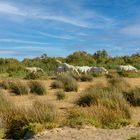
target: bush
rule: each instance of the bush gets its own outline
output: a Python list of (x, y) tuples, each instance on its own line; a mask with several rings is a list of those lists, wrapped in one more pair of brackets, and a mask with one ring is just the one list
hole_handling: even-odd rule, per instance
[(10, 89), (10, 85), (12, 81), (13, 80), (7, 79), (6, 79), (2, 81), (0, 85), (1, 85), (2, 88), (6, 89)]
[(32, 105), (28, 106), (27, 105), (17, 106), (13, 104), (13, 106), (9, 109), (2, 112), (0, 111), (4, 117), (2, 117), (4, 123), (4, 127), (6, 131), (5, 136), (6, 134), (6, 138), (19, 139), (23, 138), (27, 132), (27, 131), (31, 131), (34, 134), (43, 130), (43, 129), (56, 127), (57, 126), (58, 118), (58, 114), (56, 109), (54, 106), (46, 104), (46, 103), (36, 99), (33, 103)]
[(45, 95), (47, 92), (45, 85), (41, 82), (37, 81), (31, 81), (29, 84), (31, 91), (31, 93), (34, 93), (38, 95)]
[(94, 78), (90, 75), (81, 75), (80, 79), (82, 79), (80, 80), (84, 82), (85, 81), (92, 81), (93, 79)]
[(79, 123), (79, 118), (81, 122), (82, 120), (81, 124), (93, 124), (96, 126), (112, 128), (117, 128), (123, 125), (127, 125), (129, 123), (128, 119), (132, 116), (130, 116), (129, 106), (125, 99), (124, 100), (123, 96), (118, 90), (105, 88), (89, 88), (83, 92), (83, 94), (76, 102), (77, 106), (78, 105), (83, 107), (77, 108), (74, 112), (74, 113), (78, 114), (71, 117), (72, 113), (70, 111), (70, 124), (74, 122), (74, 123)]
[(120, 92), (129, 90), (131, 87), (129, 83), (124, 79), (119, 77), (112, 77), (114, 78), (109, 78), (108, 81), (110, 87), (118, 89)]
[(125, 92), (123, 92), (124, 97), (131, 105), (136, 106), (140, 106), (140, 88), (137, 87), (135, 88)]
[(61, 81), (54, 81), (51, 85), (52, 88), (55, 89), (59, 88), (63, 88), (64, 85), (63, 84)]
[(132, 71), (118, 71), (118, 74), (123, 77), (127, 77), (134, 78), (139, 77), (140, 75), (138, 72)]
[(58, 91), (56, 94), (58, 100), (63, 100), (67, 97), (66, 96), (65, 92), (61, 91)]
[(95, 98), (94, 97), (92, 94), (88, 93), (80, 97), (77, 101), (77, 105), (82, 106), (90, 106), (97, 103), (97, 99)]
[(71, 77), (68, 75), (62, 75), (57, 77), (57, 81), (52, 84), (55, 88), (56, 86), (60, 88), (61, 87), (62, 89), (63, 87), (66, 92), (75, 91), (77, 92), (78, 90), (78, 85), (75, 79)]
[(17, 95), (24, 95), (29, 94), (30, 90), (28, 86), (25, 82), (18, 80), (14, 80), (16, 81), (10, 82), (10, 87), (9, 87), (12, 91), (13, 92)]
[(140, 135), (138, 134), (133, 136), (132, 136), (128, 139), (126, 140), (140, 140)]
[(40, 79), (43, 75), (43, 73), (41, 72), (36, 72), (38, 73), (31, 72), (33, 73), (28, 73), (25, 78), (26, 79), (33, 79), (31, 80)]

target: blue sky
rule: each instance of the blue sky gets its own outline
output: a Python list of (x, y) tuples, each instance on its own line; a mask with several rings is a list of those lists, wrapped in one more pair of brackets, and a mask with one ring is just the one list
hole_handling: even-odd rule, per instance
[(105, 49), (112, 55), (128, 55), (140, 51), (140, 0), (0, 0), (0, 57), (15, 57), (21, 59), (28, 57), (33, 57), (38, 56), (44, 53), (48, 54), (50, 56), (66, 56), (71, 53), (75, 51), (86, 51), (92, 53), (96, 51), (101, 49)]

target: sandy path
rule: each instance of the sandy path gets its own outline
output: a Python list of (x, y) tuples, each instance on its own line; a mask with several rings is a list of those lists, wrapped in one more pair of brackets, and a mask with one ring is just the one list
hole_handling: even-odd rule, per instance
[(46, 131), (41, 134), (40, 134), (31, 140), (126, 140), (132, 136), (139, 134), (140, 134), (140, 127), (130, 127), (129, 125), (129, 127), (118, 129), (104, 129), (90, 128), (91, 127), (87, 128), (80, 129), (72, 128), (66, 128), (68, 127), (62, 128), (58, 128)]

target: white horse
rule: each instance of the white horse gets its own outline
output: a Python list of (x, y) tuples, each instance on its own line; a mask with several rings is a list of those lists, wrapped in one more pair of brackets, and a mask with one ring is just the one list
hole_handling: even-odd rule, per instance
[(92, 67), (90, 70), (90, 72), (94, 72), (100, 74), (98, 73), (103, 73), (108, 74), (107, 68), (106, 70), (104, 67)]
[(79, 67), (81, 66), (76, 66), (77, 70), (81, 73), (87, 74), (88, 71), (89, 73), (92, 67), (87, 66), (83, 66)]
[(133, 66), (129, 65), (125, 66), (127, 65), (121, 65), (117, 67), (117, 70), (124, 71), (133, 71), (138, 72), (138, 70)]
[(32, 73), (36, 73), (40, 71), (43, 73), (44, 73), (43, 69), (42, 69), (38, 67), (28, 67), (24, 68), (29, 72)]
[(63, 68), (65, 72), (72, 72), (77, 74), (80, 75), (76, 67), (72, 65), (70, 65), (66, 63), (62, 63), (61, 61), (57, 60), (56, 61), (60, 64), (58, 65), (62, 67), (62, 70)]

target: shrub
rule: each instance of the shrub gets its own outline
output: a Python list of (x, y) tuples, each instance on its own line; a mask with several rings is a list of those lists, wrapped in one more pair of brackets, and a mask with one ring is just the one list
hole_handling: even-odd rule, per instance
[(29, 94), (30, 90), (28, 86), (25, 82), (18, 80), (14, 80), (16, 81), (10, 82), (10, 88), (12, 91), (13, 92), (17, 95), (22, 95)]
[(127, 115), (123, 110), (119, 110), (119, 108), (117, 108), (111, 109), (100, 104), (101, 105), (96, 105), (88, 107), (75, 107), (69, 110), (69, 114), (68, 121), (67, 120), (68, 125), (72, 126), (83, 125), (93, 125), (97, 127), (106, 128), (119, 128), (119, 127), (128, 125), (130, 123), (129, 121), (129, 117), (131, 116), (127, 116)]
[(33, 79), (31, 80), (40, 79), (43, 75), (43, 73), (41, 72), (35, 72), (37, 73), (31, 72), (33, 73), (28, 73), (25, 78), (26, 79)]
[(2, 81), (0, 85), (1, 85), (2, 88), (6, 89), (10, 89), (10, 84), (12, 81), (13, 80), (6, 79)]
[[(127, 125), (129, 123), (128, 120), (131, 116), (130, 115), (129, 106), (125, 99), (124, 100), (123, 96), (118, 90), (105, 88), (97, 88), (91, 87), (83, 92), (82, 96), (80, 97), (79, 98), (76, 102), (77, 106), (78, 105), (83, 107), (77, 108), (78, 109), (74, 112), (79, 112), (80, 114), (77, 119), (74, 115), (74, 119), (72, 116), (72, 124), (75, 119), (77, 120), (79, 117), (82, 122), (84, 117), (84, 122), (81, 123), (85, 123), (92, 124), (94, 121), (94, 125), (96, 125), (102, 127), (117, 128), (123, 125)], [(82, 120), (81, 118), (82, 116)], [(71, 121), (71, 118), (70, 119)]]
[[(76, 91), (77, 93), (78, 89), (78, 85), (75, 79), (71, 77), (68, 75), (62, 75), (57, 77), (57, 82), (53, 83), (53, 84), (55, 88), (57, 84), (57, 86), (62, 88), (62, 86), (66, 92), (72, 91)], [(62, 85), (63, 83), (63, 86)]]
[(138, 73), (134, 71), (118, 71), (118, 74), (123, 77), (127, 77), (134, 78), (139, 77), (139, 73)]
[(77, 81), (80, 81), (80, 76), (74, 73), (70, 73), (70, 75), (69, 76), (73, 78)]
[(131, 89), (128, 91), (123, 92), (124, 97), (128, 102), (134, 106), (140, 106), (140, 88), (136, 87), (136, 88)]
[(78, 90), (78, 85), (76, 81), (72, 78), (66, 80), (69, 80), (65, 82), (64, 85), (64, 90), (67, 92), (73, 91), (77, 92)]
[(31, 91), (31, 93), (34, 93), (38, 95), (45, 95), (47, 92), (45, 85), (41, 82), (39, 81), (31, 81), (29, 84)]
[(28, 106), (25, 105), (21, 106), (17, 106), (13, 104), (14, 105), (10, 110), (6, 110), (2, 115), (5, 117), (3, 117), (5, 124), (4, 126), (6, 131), (6, 138), (19, 139), (23, 138), (27, 132), (27, 131), (31, 131), (34, 134), (46, 128), (50, 128), (58, 126), (57, 125), (58, 117), (56, 108), (54, 106), (46, 104), (46, 103), (36, 99), (33, 103), (32, 105)]
[(64, 91), (58, 91), (56, 94), (58, 100), (64, 100), (66, 97), (66, 95)]
[(81, 75), (80, 79), (82, 79), (80, 80), (84, 82), (85, 81), (92, 81), (93, 79), (94, 78), (90, 75)]
[(63, 83), (60, 81), (54, 81), (51, 85), (52, 88), (55, 89), (59, 88), (63, 88)]
[(97, 99), (95, 98), (94, 97), (92, 94), (88, 93), (89, 94), (86, 94), (82, 96), (77, 100), (77, 104), (80, 106), (90, 106), (97, 103)]
[(128, 139), (126, 140), (140, 140), (140, 135), (138, 134), (133, 136), (132, 136)]
[(120, 92), (129, 90), (131, 86), (130, 85), (125, 79), (118, 77), (112, 77), (114, 78), (109, 78), (108, 80), (109, 86), (117, 89), (121, 91)]

